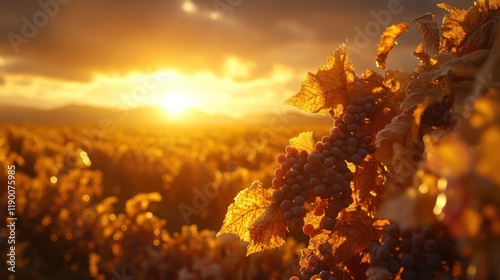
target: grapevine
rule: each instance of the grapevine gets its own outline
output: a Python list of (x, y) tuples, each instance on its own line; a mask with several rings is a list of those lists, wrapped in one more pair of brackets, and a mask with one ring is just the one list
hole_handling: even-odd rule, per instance
[(437, 5), (448, 12), (440, 28), (430, 12), (412, 21), (422, 37), (413, 54), (420, 61), (412, 73), (386, 68), (385, 61), (400, 36), (410, 28), (406, 22), (389, 26), (382, 35), (376, 54), (376, 63), (384, 72), (384, 76), (368, 69), (358, 78), (350, 61), (347, 41), (329, 56), (327, 64), (319, 67), (316, 74), (308, 74), (299, 92), (284, 102), (307, 112), (329, 114), (333, 117), (333, 126), (328, 134), (315, 141), (310, 131), (291, 139), (284, 152), (276, 157), (277, 165), (272, 182), (266, 182), (266, 188), (257, 180), (251, 188), (241, 191), (229, 209), (219, 234), (235, 234), (248, 243), (248, 254), (282, 246), (287, 231), (300, 230), (310, 238), (308, 247), (302, 250), (300, 274), (289, 279), (467, 279), (500, 279), (500, 271), (495, 263), (500, 257), (500, 231), (498, 227), (500, 214), (500, 177), (492, 166), (499, 164), (497, 152), (491, 152), (500, 142), (498, 106), (500, 100), (499, 93), (500, 36), (495, 36), (500, 17), (498, 1), (479, 0), (469, 10), (461, 10), (446, 4)]

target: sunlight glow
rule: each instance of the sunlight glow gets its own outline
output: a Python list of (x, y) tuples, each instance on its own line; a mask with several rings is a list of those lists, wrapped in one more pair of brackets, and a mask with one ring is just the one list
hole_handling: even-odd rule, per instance
[(167, 95), (163, 100), (160, 105), (166, 110), (170, 113), (173, 114), (177, 115), (183, 113), (186, 109), (190, 108), (194, 105), (192, 97), (188, 96), (187, 94), (178, 92), (179, 93), (172, 93)]

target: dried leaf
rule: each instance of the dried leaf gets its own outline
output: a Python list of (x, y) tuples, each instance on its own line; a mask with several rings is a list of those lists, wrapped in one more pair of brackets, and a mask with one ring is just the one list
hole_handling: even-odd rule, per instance
[(217, 237), (223, 234), (233, 234), (239, 236), (242, 241), (250, 242), (248, 249), (248, 254), (281, 246), (284, 244), (285, 236), (285, 224), (282, 218), (282, 213), (272, 199), (272, 189), (264, 189), (261, 184), (257, 182), (247, 189), (240, 191), (235, 198), (235, 202), (230, 205), (220, 231), (217, 233)]
[(422, 103), (427, 97), (430, 103), (440, 101), (441, 97), (441, 94), (437, 86), (422, 79), (417, 79), (410, 82), (407, 88), (407, 95), (405, 99), (401, 102), (400, 107), (401, 111), (408, 112), (413, 112), (417, 106)]
[(425, 53), (428, 57), (432, 57), (438, 54), (439, 44), (440, 39), (439, 35), (439, 31), (436, 23), (434, 19), (434, 15), (431, 13), (427, 13), (419, 18), (413, 20), (420, 34), (422, 42), (421, 47), (422, 48), (420, 53)]
[(389, 53), (392, 49), (397, 43), (396, 41), (401, 34), (408, 31), (409, 27), (407, 23), (400, 23), (387, 27), (383, 34), (381, 35), (381, 39), (377, 49), (375, 58), (377, 66), (382, 69), (385, 69), (385, 61)]
[(315, 143), (313, 137), (313, 133), (314, 132), (311, 131), (307, 132), (303, 132), (301, 133), (296, 137), (289, 139), (291, 146), (300, 151), (301, 150), (305, 150), (309, 153), (313, 152), (315, 148)]
[(301, 90), (294, 96), (288, 99), (285, 104), (294, 106), (305, 111), (315, 113), (326, 113), (330, 109), (334, 109), (338, 105), (347, 104), (351, 99), (359, 96), (354, 85), (355, 79), (354, 69), (350, 61), (348, 53), (347, 44), (344, 44), (332, 53), (328, 59), (327, 64), (319, 67), (316, 74), (308, 73), (306, 80), (302, 83)]
[(443, 35), (440, 44), (440, 53), (455, 53), (461, 55), (473, 52), (480, 49), (488, 49), (492, 46), (500, 15), (499, 5), (499, 1), (478, 0), (473, 7), (468, 10), (461, 10), (447, 4), (438, 4), (439, 7), (445, 10), (449, 13), (443, 20), (442, 29)]
[(392, 119), (391, 123), (387, 125), (384, 129), (378, 132), (376, 136), (376, 157), (383, 163), (387, 165), (391, 164), (394, 154), (393, 147), (394, 143), (405, 143), (407, 135), (414, 123), (414, 119), (412, 113), (408, 112), (404, 112)]
[(252, 225), (249, 230), (250, 232), (250, 242), (248, 246), (247, 256), (250, 254), (283, 246), (285, 243), (286, 229), (286, 225), (284, 220), (282, 211), (277, 203), (272, 203), (265, 211)]

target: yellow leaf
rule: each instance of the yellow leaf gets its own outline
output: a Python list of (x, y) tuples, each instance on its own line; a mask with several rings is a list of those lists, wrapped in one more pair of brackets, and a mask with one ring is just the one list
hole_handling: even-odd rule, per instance
[(254, 224), (250, 228), (250, 242), (248, 246), (247, 256), (250, 254), (275, 248), (282, 247), (285, 243), (286, 229), (286, 225), (284, 220), (282, 211), (277, 203), (272, 203)]
[(308, 73), (306, 80), (302, 83), (300, 91), (294, 96), (288, 99), (285, 104), (294, 106), (305, 111), (315, 113), (326, 113), (330, 108), (334, 109), (339, 105), (346, 104), (352, 99), (358, 97), (359, 93), (357, 93), (354, 83), (356, 79), (353, 66), (350, 61), (348, 53), (347, 44), (343, 44), (329, 56), (327, 64), (319, 67), (316, 74)]
[(297, 137), (291, 138), (290, 141), (291, 146), (298, 150), (298, 151), (303, 150), (308, 151), (306, 152), (311, 153), (315, 148), (315, 144), (313, 138), (313, 133), (314, 132), (310, 131), (308, 132), (304, 132), (300, 133)]
[(382, 69), (385, 69), (385, 61), (389, 53), (392, 49), (397, 43), (396, 41), (401, 34), (408, 31), (408, 23), (400, 23), (398, 24), (392, 25), (386, 28), (385, 32), (381, 36), (380, 42), (377, 49), (375, 58), (377, 66)]
[(264, 189), (261, 183), (257, 181), (248, 188), (239, 192), (234, 201), (228, 208), (223, 224), (217, 236), (224, 234), (232, 234), (236, 235), (242, 240), (246, 242), (250, 242), (248, 254), (281, 246), (283, 245), (286, 233), (282, 212), (272, 198), (272, 189)]

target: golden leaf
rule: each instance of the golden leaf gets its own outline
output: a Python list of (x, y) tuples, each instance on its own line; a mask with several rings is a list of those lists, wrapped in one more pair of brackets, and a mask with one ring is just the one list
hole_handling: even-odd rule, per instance
[(393, 25), (386, 28), (385, 32), (381, 36), (380, 42), (377, 49), (375, 58), (377, 66), (382, 69), (385, 69), (385, 61), (389, 53), (392, 49), (397, 43), (396, 41), (401, 34), (408, 31), (409, 27), (407, 23), (401, 23)]
[(249, 230), (250, 232), (250, 242), (248, 246), (247, 256), (250, 254), (283, 246), (285, 243), (286, 229), (286, 225), (284, 220), (282, 211), (277, 203), (272, 203), (265, 211), (252, 225)]
[(308, 73), (306, 80), (302, 83), (300, 91), (295, 95), (287, 100), (285, 104), (294, 106), (305, 111), (315, 113), (325, 113), (330, 109), (334, 109), (338, 105), (347, 104), (350, 100), (359, 96), (354, 85), (356, 79), (353, 66), (350, 61), (346, 44), (342, 45), (329, 56), (327, 64), (319, 67), (316, 74)]
[(461, 55), (473, 52), (480, 49), (488, 49), (492, 46), (500, 15), (500, 1), (496, 0), (492, 1), (484, 0), (478, 0), (473, 7), (468, 10), (464, 10), (456, 8), (447, 4), (438, 4), (439, 7), (449, 12), (443, 20), (442, 29), (442, 38), (440, 44), (440, 53), (455, 53)]
[(313, 152), (315, 148), (315, 143), (313, 139), (313, 133), (314, 132), (310, 131), (308, 132), (304, 132), (300, 133), (297, 137), (291, 138), (289, 141), (292, 147), (293, 147), (298, 150), (298, 151), (303, 150), (307, 151), (309, 153)]
[(239, 192), (234, 201), (228, 208), (223, 224), (217, 236), (224, 234), (233, 234), (238, 236), (242, 240), (250, 243), (248, 249), (248, 254), (281, 246), (284, 244), (286, 231), (282, 212), (272, 198), (272, 189), (264, 189), (261, 183), (257, 181), (248, 188)]

